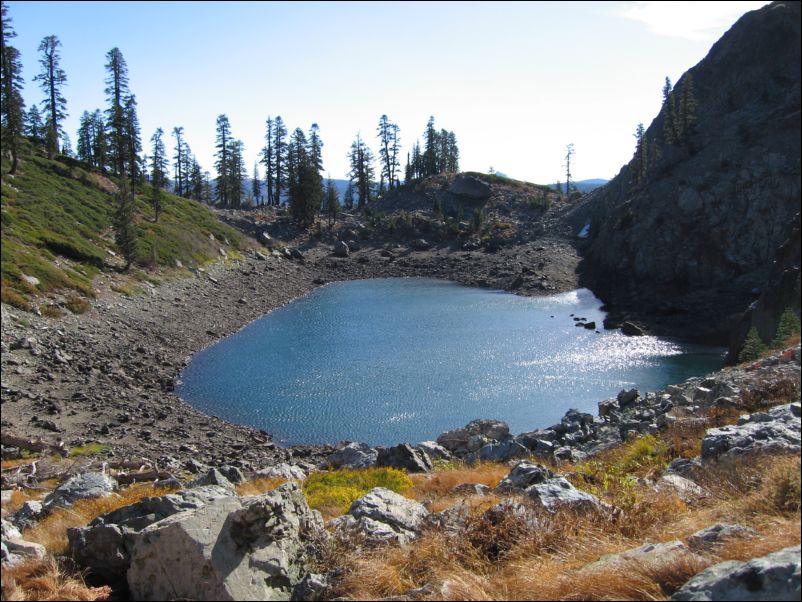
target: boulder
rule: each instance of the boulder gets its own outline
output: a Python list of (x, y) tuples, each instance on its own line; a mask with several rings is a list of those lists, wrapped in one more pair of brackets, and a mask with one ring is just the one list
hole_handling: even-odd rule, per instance
[(621, 326), (621, 331), (623, 335), (630, 336), (642, 336), (645, 334), (641, 328), (630, 322), (624, 322)]
[(733, 457), (758, 452), (772, 452), (799, 453), (801, 448), (800, 443), (800, 402), (775, 407), (766, 412), (760, 412), (742, 417), (737, 425), (721, 427), (707, 430), (703, 439), (701, 457), (703, 462), (722, 457)]
[(335, 452), (328, 457), (323, 464), (325, 468), (334, 469), (346, 468), (351, 469), (368, 468), (376, 465), (378, 454), (377, 450), (364, 443), (356, 442), (348, 444)]
[(292, 465), (285, 463), (279, 463), (277, 465), (259, 470), (255, 473), (257, 477), (268, 478), (283, 478), (287, 480), (293, 480), (302, 481), (306, 479), (306, 473), (302, 468), (296, 465)]
[(25, 502), (21, 508), (11, 516), (11, 522), (21, 531), (34, 526), (46, 513), (42, 503), (38, 501), (29, 500)]
[(532, 454), (528, 448), (514, 440), (510, 440), (498, 443), (491, 443), (482, 447), (477, 453), (471, 455), (471, 459), (477, 459), (481, 461), (500, 462), (505, 462), (512, 459), (522, 459), (527, 458)]
[(449, 188), (450, 193), (473, 200), (483, 200), (488, 199), (491, 195), (491, 186), (475, 177), (464, 175), (457, 175)]
[(68, 529), (68, 554), (80, 566), (90, 569), (93, 574), (109, 582), (114, 582), (123, 580), (130, 565), (130, 555), (135, 535), (145, 528), (172, 515), (201, 508), (214, 500), (232, 497), (229, 490), (216, 485), (198, 487), (159, 497), (149, 497), (96, 518), (85, 527)]
[(620, 407), (623, 408), (628, 405), (634, 403), (640, 396), (640, 392), (636, 389), (629, 390), (623, 390), (619, 393), (617, 397), (617, 401)]
[(350, 253), (349, 245), (342, 241), (337, 241), (334, 245), (333, 252), (335, 256), (340, 257), (348, 257)]
[(365, 536), (368, 541), (374, 543), (395, 542), (401, 544), (407, 543), (416, 537), (428, 512), (423, 505), (384, 488), (374, 488), (369, 493), (353, 502), (347, 515), (330, 522), (340, 532), (358, 532)]
[(496, 486), (496, 491), (500, 493), (505, 493), (517, 490), (524, 490), (528, 487), (535, 484), (542, 483), (553, 477), (553, 473), (544, 466), (526, 461), (523, 461), (518, 463), (502, 481)]
[(679, 601), (690, 600), (705, 601), (709, 600), (726, 601), (788, 600), (800, 600), (800, 546), (796, 545), (746, 562), (728, 561), (717, 564), (697, 574), (682, 586), (670, 599)]
[(189, 488), (213, 485), (220, 487), (228, 491), (233, 495), (235, 491), (234, 485), (218, 468), (211, 468), (203, 475), (190, 482), (187, 486)]
[(563, 507), (576, 508), (586, 510), (601, 510), (607, 508), (606, 504), (602, 503), (597, 497), (577, 489), (563, 477), (556, 477), (530, 486), (525, 489), (526, 494), (534, 501), (550, 511)]
[(415, 473), (430, 472), (433, 466), (430, 458), (424, 451), (415, 448), (408, 444), (401, 444), (390, 448), (385, 448), (379, 449), (376, 461), (377, 466), (396, 468)]
[(433, 441), (424, 441), (417, 444), (415, 447), (426, 453), (432, 460), (439, 460), (448, 461), (452, 459), (452, 455), (447, 449)]
[(46, 513), (58, 507), (71, 507), (76, 500), (111, 496), (118, 486), (117, 481), (108, 475), (100, 473), (83, 473), (70, 478), (45, 497), (43, 501), (43, 508)]
[(692, 549), (698, 551), (710, 552), (721, 546), (725, 540), (736, 538), (749, 538), (759, 536), (758, 532), (753, 529), (736, 524), (718, 523), (696, 532), (688, 537), (688, 546)]
[(505, 441), (511, 438), (508, 425), (502, 421), (482, 419), (472, 421), (464, 427), (442, 433), (437, 439), (437, 443), (453, 453), (464, 454), (478, 450), (491, 441)]
[(671, 473), (662, 475), (656, 486), (656, 490), (660, 492), (670, 492), (674, 493), (681, 499), (686, 502), (692, 502), (707, 496), (707, 492), (701, 487), (691, 480), (678, 474)]
[(244, 475), (237, 466), (226, 465), (218, 468), (219, 472), (232, 484), (236, 485), (241, 483), (245, 481)]
[(426, 250), (432, 245), (424, 239), (421, 238), (413, 240), (410, 244), (410, 246), (418, 250)]
[(321, 535), (322, 525), (319, 514), (310, 510), (297, 483), (288, 483), (270, 492), (250, 498), (228, 497), (214, 500), (200, 509), (179, 513), (150, 525), (135, 536), (127, 577), (132, 599), (143, 600), (191, 599), (200, 600), (255, 600), (288, 599), (305, 574), (307, 538)]
[(490, 492), (490, 488), (487, 485), (475, 483), (464, 483), (454, 487), (450, 492), (454, 494), (465, 495), (486, 495)]
[(324, 574), (312, 573), (308, 573), (296, 586), (290, 600), (302, 602), (312, 602), (325, 599), (327, 590), (330, 584), (328, 576)]

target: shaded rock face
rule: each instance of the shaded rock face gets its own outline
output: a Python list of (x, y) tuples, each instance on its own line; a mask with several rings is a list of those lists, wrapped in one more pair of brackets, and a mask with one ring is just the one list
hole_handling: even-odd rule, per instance
[(672, 596), (670, 600), (710, 600), (733, 601), (774, 600), (800, 600), (800, 546), (796, 545), (747, 562), (729, 561), (715, 565), (694, 576)]
[(345, 468), (352, 469), (366, 468), (374, 466), (377, 460), (378, 454), (377, 450), (364, 443), (355, 442), (349, 444), (338, 450), (329, 456), (324, 463), (326, 468), (335, 469)]
[(429, 472), (432, 468), (432, 463), (427, 453), (421, 449), (415, 448), (408, 444), (401, 444), (393, 447), (381, 449), (378, 452), (376, 466), (396, 468), (406, 470), (414, 473)]
[(449, 188), (449, 193), (468, 199), (478, 201), (488, 199), (491, 195), (491, 187), (486, 183), (474, 177), (460, 174), (456, 177)]
[[(663, 130), (669, 111), (665, 106), (646, 131), (645, 139), (660, 149), (660, 156), (640, 184), (632, 161), (606, 186), (590, 194), (571, 216), (573, 226), (591, 223), (588, 238), (580, 242), (584, 255), (581, 281), (607, 302), (622, 321), (628, 315), (644, 319), (650, 330), (726, 344), (748, 306), (755, 300), (755, 288), (763, 289), (779, 249), (800, 207), (800, 3), (775, 3), (744, 15), (712, 48), (706, 58), (683, 75), (673, 88), (677, 97), (691, 80), (697, 103), (695, 132), (685, 144), (669, 144)], [(787, 285), (798, 289), (798, 273), (788, 274)], [(772, 295), (792, 295), (786, 287)]]
[(303, 539), (321, 531), (323, 525), (318, 513), (311, 512), (299, 487), (292, 482), (264, 495), (243, 499), (231, 497), (214, 500), (200, 509), (176, 514), (151, 525), (135, 536), (128, 578), (132, 599), (159, 600), (181, 598), (203, 600), (249, 600), (288, 599), (303, 576), (306, 559)]

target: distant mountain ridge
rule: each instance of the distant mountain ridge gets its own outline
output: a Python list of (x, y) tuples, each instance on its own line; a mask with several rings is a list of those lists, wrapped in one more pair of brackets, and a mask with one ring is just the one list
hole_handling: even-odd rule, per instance
[[(589, 193), (598, 188), (605, 185), (610, 181), (606, 179), (596, 178), (572, 182), (572, 185), (578, 190), (583, 193)], [(549, 184), (550, 187), (556, 190), (565, 190), (565, 184), (558, 182), (559, 183)]]

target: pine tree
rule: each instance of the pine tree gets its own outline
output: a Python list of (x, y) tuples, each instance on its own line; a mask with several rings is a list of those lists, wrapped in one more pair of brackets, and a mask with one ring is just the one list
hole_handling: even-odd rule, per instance
[(275, 192), (274, 197), (275, 205), (281, 205), (281, 193), (287, 183), (287, 155), (288, 153), (287, 140), (288, 131), (282, 120), (281, 116), (277, 116), (274, 125), (274, 138), (273, 142), (274, 164), (274, 188)]
[(349, 180), (344, 195), (343, 202), (343, 206), (348, 209), (353, 209), (354, 203), (353, 197), (354, 193), (352, 181)]
[(639, 123), (633, 136), (636, 137), (636, 148), (634, 158), (634, 177), (636, 184), (640, 185), (645, 182), (647, 178), (649, 161), (648, 154), (648, 147), (645, 135), (645, 131), (643, 123)]
[(71, 140), (67, 132), (63, 131), (61, 139), (61, 154), (67, 157), (74, 158), (74, 153), (72, 147)]
[(789, 306), (781, 314), (775, 335), (771, 343), (771, 347), (776, 348), (783, 347), (792, 336), (800, 334), (800, 320)]
[(329, 226), (330, 227), (335, 223), (340, 210), (340, 204), (338, 192), (329, 175), (327, 180), (325, 192), (325, 205), (328, 218)]
[(565, 192), (567, 197), (570, 193), (571, 189), (572, 176), (570, 168), (571, 168), (571, 160), (575, 152), (573, 143), (569, 143), (566, 147), (565, 165), (566, 169), (566, 175)]
[[(377, 138), (378, 136), (380, 146), (379, 150), (380, 172), (381, 182), (387, 181), (388, 189), (398, 185), (398, 172), (400, 169), (398, 155), (400, 151), (400, 142), (398, 134), (401, 129), (395, 124), (391, 123), (386, 115), (382, 115), (379, 121)], [(383, 185), (380, 185), (379, 194), (383, 193)]]
[(754, 326), (748, 331), (748, 333), (738, 358), (739, 363), (757, 360), (767, 349)]
[(191, 167), (189, 179), (190, 192), (189, 197), (200, 202), (205, 202), (208, 200), (205, 195), (205, 182), (203, 173), (200, 165), (193, 154), (191, 161)]
[(0, 49), (0, 135), (3, 151), (8, 150), (13, 158), (8, 174), (15, 175), (18, 165), (20, 140), (23, 134), (25, 112), (22, 91), (24, 87), (24, 82), (19, 51), (9, 44), (10, 40), (17, 35), (11, 24), (11, 20), (7, 15), (7, 7), (4, 3), (0, 3), (1, 22)]
[(446, 166), (446, 172), (451, 173), (459, 173), (459, 152), (456, 137), (453, 131), (449, 131), (447, 134), (447, 145), (446, 143), (447, 154), (445, 162)]
[(216, 151), (217, 162), (214, 164), (218, 174), (216, 181), (217, 185), (217, 199), (223, 208), (229, 206), (230, 193), (229, 190), (231, 175), (230, 144), (231, 144), (231, 130), (229, 120), (225, 114), (222, 114), (217, 117), (216, 136)]
[(230, 161), (229, 183), (228, 187), (230, 206), (239, 209), (242, 205), (242, 199), (245, 192), (244, 181), (247, 176), (243, 155), (244, 145), (241, 140), (232, 140), (229, 151)]
[(152, 146), (151, 153), (151, 202), (155, 216), (155, 221), (158, 222), (162, 209), (163, 194), (162, 189), (166, 184), (168, 167), (165, 146), (163, 140), (163, 132), (162, 128), (158, 128), (151, 139)]
[(105, 93), (110, 106), (106, 110), (109, 135), (108, 144), (113, 172), (117, 175), (122, 175), (130, 161), (127, 153), (130, 147), (126, 138), (128, 129), (126, 119), (126, 102), (130, 95), (127, 66), (120, 50), (115, 47), (106, 54), (107, 62), (106, 67), (107, 73)]
[(184, 128), (180, 126), (175, 126), (172, 131), (173, 136), (175, 139), (175, 143), (173, 159), (174, 175), (174, 180), (175, 194), (182, 197), (186, 195), (186, 181), (187, 175), (184, 171), (186, 161), (185, 154), (185, 147), (183, 139), (183, 134)]
[(688, 152), (693, 150), (693, 138), (696, 132), (696, 101), (693, 86), (693, 79), (692, 75), (689, 71), (683, 78), (679, 101), (679, 117), (682, 135), (681, 138)]
[(358, 134), (356, 139), (352, 144), (351, 150), (349, 154), (351, 169), (349, 175), (349, 179), (355, 186), (358, 199), (358, 208), (361, 209), (371, 201), (373, 180), (374, 179), (373, 156), (370, 150), (361, 139)]
[(135, 200), (134, 195), (129, 186), (127, 175), (123, 173), (120, 181), (119, 190), (117, 194), (117, 207), (114, 220), (115, 241), (126, 262), (125, 268), (126, 272), (133, 263), (135, 258), (137, 242), (134, 222)]
[(66, 83), (66, 74), (60, 66), (60, 58), (58, 48), (62, 45), (57, 37), (52, 35), (44, 38), (37, 49), (43, 54), (39, 61), (42, 71), (33, 79), (40, 82), (40, 86), (46, 97), (42, 103), (46, 116), (47, 131), (46, 136), (46, 146), (49, 158), (53, 159), (59, 151), (59, 141), (62, 131), (61, 123), (66, 117), (66, 100), (62, 93), (62, 88)]
[(266, 199), (266, 203), (269, 207), (275, 204), (275, 196), (274, 189), (275, 177), (274, 168), (275, 170), (273, 147), (274, 123), (273, 119), (269, 116), (266, 122), (266, 130), (265, 139), (266, 143), (262, 150), (262, 157), (261, 161), (265, 167)]
[(679, 135), (677, 128), (677, 119), (675, 101), (672, 84), (670, 79), (666, 77), (662, 93), (663, 95), (663, 127), (664, 137), (666, 144), (671, 145), (677, 142)]
[(254, 162), (253, 174), (252, 181), (252, 194), (254, 202), (257, 207), (261, 204), (261, 185), (260, 178), (258, 170), (258, 163)]
[(135, 195), (137, 183), (142, 181), (144, 169), (140, 166), (140, 159), (139, 155), (142, 150), (142, 145), (140, 135), (140, 127), (136, 109), (137, 103), (134, 95), (128, 95), (125, 100), (123, 110), (124, 119), (123, 142), (124, 156), (127, 163), (127, 170), (131, 179), (132, 191)]
[(108, 130), (102, 113), (100, 109), (96, 109), (92, 117), (92, 130), (94, 135), (93, 144), (93, 154), (96, 167), (99, 167), (104, 174), (109, 163), (109, 153)]
[(322, 154), (322, 149), (323, 143), (320, 137), (318, 123), (313, 123), (310, 129), (308, 141), (308, 147), (309, 159), (312, 165), (319, 171), (323, 171)]
[(26, 116), (25, 135), (29, 137), (34, 144), (42, 144), (45, 140), (47, 130), (42, 120), (41, 114), (36, 104), (31, 106), (31, 107)]
[(434, 117), (430, 116), (424, 133), (425, 147), (422, 158), (423, 164), (423, 177), (438, 173), (438, 157), (439, 145), (438, 134), (434, 127)]

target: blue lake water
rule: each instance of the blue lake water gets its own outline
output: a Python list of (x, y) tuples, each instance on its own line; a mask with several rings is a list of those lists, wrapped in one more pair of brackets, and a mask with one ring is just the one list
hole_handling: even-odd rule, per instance
[[(598, 401), (617, 394), (624, 387), (651, 391), (722, 367), (723, 350), (652, 337), (626, 337), (618, 331), (602, 331), (601, 302), (585, 289), (548, 297), (522, 297), (500, 291), (467, 287), (435, 279), (399, 278), (331, 283), (288, 305), (270, 313), (235, 334), (196, 354), (183, 373), (176, 393), (198, 409), (232, 422), (264, 429), (286, 444), (335, 442), (348, 439), (380, 445), (427, 440), (479, 417), (506, 420), (514, 434), (555, 424), (570, 407), (596, 414)], [(595, 322), (601, 333), (577, 327), (570, 314)]]

